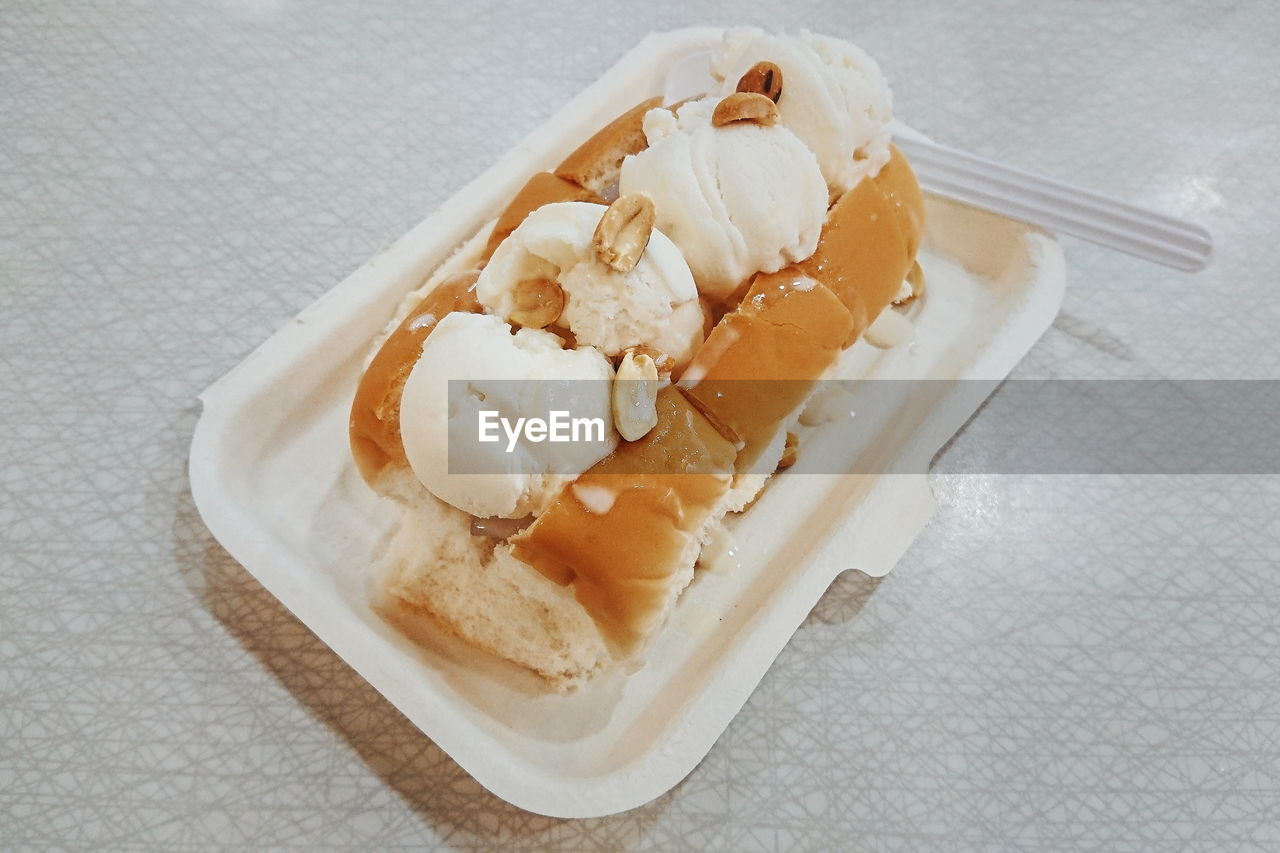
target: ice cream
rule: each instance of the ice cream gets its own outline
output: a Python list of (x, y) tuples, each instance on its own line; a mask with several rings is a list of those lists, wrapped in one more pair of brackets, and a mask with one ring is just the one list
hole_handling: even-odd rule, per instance
[(533, 211), (498, 248), (478, 279), (476, 293), (481, 303), (500, 317), (510, 318), (517, 308), (516, 289), (519, 282), (539, 278), (556, 282), (565, 294), (565, 305), (556, 323), (572, 332), (578, 345), (593, 346), (608, 356), (615, 356), (631, 346), (649, 345), (672, 357), (678, 366), (687, 362), (703, 336), (703, 314), (694, 280), (678, 248), (659, 230), (654, 230), (635, 267), (624, 273), (606, 266), (593, 252), (592, 237), (606, 206), (585, 202), (565, 202), (545, 205)]
[(796, 135), (780, 124), (769, 126), (746, 121), (715, 128), (710, 118), (719, 99), (711, 98), (682, 105), (674, 115), (667, 109), (654, 109), (645, 115), (644, 128), (649, 148), (624, 160), (620, 176), (620, 193), (648, 193), (657, 208), (657, 227), (681, 249), (702, 294), (720, 300), (735, 292), (753, 272), (772, 272), (813, 253), (826, 215), (828, 192), (814, 155)]
[[(567, 351), (558, 336), (542, 330), (522, 329), (515, 332), (496, 315), (453, 313), (445, 316), (424, 343), (422, 353), (406, 380), (400, 411), (400, 426), (406, 457), (415, 476), (438, 498), (474, 516), (516, 518), (540, 511), (557, 493), (561, 485), (604, 458), (618, 444), (609, 405), (613, 368), (600, 352), (590, 347)], [(483, 412), (493, 412), (513, 423), (520, 417), (546, 418), (554, 411), (570, 412), (572, 418), (601, 418), (603, 440), (512, 442), (498, 430), (498, 441), (482, 442), (477, 439)], [(496, 423), (496, 417), (486, 415), (485, 422)]]
[(833, 198), (856, 184), (863, 177), (874, 176), (889, 159), (889, 123), (892, 117), (892, 100), (887, 84), (875, 61), (855, 46), (844, 41), (802, 31), (797, 37), (776, 36), (752, 27), (730, 29), (711, 59), (710, 69), (718, 84), (712, 93), (720, 98), (734, 91), (742, 75), (759, 61), (773, 62), (782, 72), (782, 93), (777, 103), (781, 121), (814, 152)]

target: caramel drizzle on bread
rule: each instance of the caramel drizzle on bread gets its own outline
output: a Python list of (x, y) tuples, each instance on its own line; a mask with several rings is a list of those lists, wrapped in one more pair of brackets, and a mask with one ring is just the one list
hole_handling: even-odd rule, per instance
[[(569, 586), (618, 656), (630, 655), (644, 644), (687, 579), (674, 577), (697, 551), (697, 534), (730, 490), (733, 471), (747, 471), (821, 376), (893, 299), (913, 263), (923, 229), (923, 202), (915, 176), (898, 149), (876, 177), (861, 181), (832, 205), (814, 256), (777, 272), (753, 276), (739, 289), (740, 301), (727, 305), (678, 384), (664, 388), (656, 399), (658, 425), (638, 441), (621, 443), (616, 451), (566, 486), (545, 512), (510, 540), (516, 557), (556, 583)], [(437, 320), (450, 310), (481, 311), (463, 278), (446, 282), (426, 296), (384, 343), (362, 378), (351, 413), (351, 445), (362, 476), (373, 485), (387, 466), (406, 465), (399, 427), (399, 404), (404, 382)], [(651, 98), (621, 115), (568, 156), (555, 171), (534, 174), (500, 215), (483, 250), (480, 267), (531, 211), (550, 202), (586, 200), (601, 203), (625, 156), (644, 149), (643, 115), (661, 102)], [(579, 489), (605, 489), (612, 499), (605, 513), (577, 495)]]

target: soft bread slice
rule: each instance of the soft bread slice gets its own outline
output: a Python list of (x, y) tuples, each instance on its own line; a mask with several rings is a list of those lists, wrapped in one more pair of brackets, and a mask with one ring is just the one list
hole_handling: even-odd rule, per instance
[(875, 182), (891, 206), (896, 216), (905, 241), (908, 254), (914, 259), (919, 249), (924, 229), (924, 206), (922, 192), (915, 175), (906, 158), (897, 147), (890, 145), (891, 156), (888, 162), (875, 177)]
[(517, 228), (532, 211), (547, 204), (568, 201), (583, 201), (603, 203), (603, 199), (595, 193), (571, 181), (548, 172), (539, 172), (534, 175), (515, 196), (495, 222), (481, 257), (481, 264), (486, 263), (500, 244)]
[(646, 100), (624, 113), (604, 127), (565, 158), (555, 171), (557, 176), (600, 195), (606, 195), (610, 187), (617, 183), (621, 163), (627, 155), (638, 153), (648, 147), (643, 128), (644, 113), (662, 104), (662, 97), (654, 97)]
[(854, 324), (851, 315), (838, 298), (823, 285), (792, 267), (778, 273), (758, 275), (738, 308), (720, 321), (682, 376), (679, 387), (692, 402), (729, 439), (739, 446), (736, 462), (737, 472), (749, 472), (774, 440), (779, 428), (808, 398), (815, 383), (838, 358)]
[[(885, 168), (873, 178), (863, 180), (841, 196), (829, 212), (814, 255), (796, 265), (803, 272), (821, 282), (837, 296), (852, 315), (854, 322), (847, 345), (852, 344), (893, 299), (912, 265), (919, 242), (918, 228), (923, 225), (923, 206), (917, 189), (914, 198), (919, 207), (907, 209), (912, 197), (908, 190), (908, 182), (914, 186), (914, 175), (899, 154), (899, 166), (887, 174)], [(893, 193), (892, 201), (882, 189), (887, 184)], [(904, 234), (903, 225), (914, 229)]]
[(471, 517), (433, 497), (406, 468), (385, 475), (403, 482), (382, 482), (384, 491), (409, 500), (401, 522), (373, 569), (382, 591), (433, 619), (440, 627), (477, 647), (537, 673), (558, 689), (566, 690), (583, 683), (611, 660), (597, 627), (568, 589), (552, 582), (511, 556), (509, 546), (470, 534)]
[(706, 530), (729, 490), (735, 448), (672, 387), (661, 390), (657, 400), (658, 424), (643, 439), (622, 443), (617, 450), (564, 488), (550, 507), (512, 541), (514, 555), (554, 581), (568, 585), (621, 658), (635, 653), (662, 623), (679, 592), (688, 584)]
[(680, 386), (700, 410), (731, 439), (741, 444), (736, 470), (748, 473), (774, 441), (783, 425), (807, 399), (814, 384), (838, 358), (841, 347), (850, 346), (894, 299), (915, 258), (923, 225), (923, 201), (912, 170), (895, 147), (890, 165), (846, 192), (830, 210), (814, 256), (778, 273), (757, 276), (736, 310), (722, 318), (681, 378)]
[(455, 311), (478, 313), (482, 308), (474, 293), (475, 273), (460, 273), (446, 279), (428, 293), (387, 338), (367, 367), (357, 388), (350, 415), (349, 430), (351, 449), (359, 471), (366, 481), (372, 485), (389, 466), (408, 469), (401, 436), (399, 413), (404, 384), (422, 352), (423, 343), (445, 315)]

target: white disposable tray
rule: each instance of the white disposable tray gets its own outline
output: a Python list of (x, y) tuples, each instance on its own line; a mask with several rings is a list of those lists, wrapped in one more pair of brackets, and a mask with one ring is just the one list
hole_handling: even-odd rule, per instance
[[(493, 167), (406, 235), (300, 314), (200, 397), (205, 406), (191, 445), (190, 474), (194, 500), (213, 535), (277, 598), (485, 787), (530, 812), (563, 817), (598, 816), (637, 807), (671, 788), (695, 767), (744, 703), (778, 653), (837, 574), (853, 568), (879, 576), (892, 567), (936, 510), (925, 476), (778, 476), (755, 506), (731, 525), (737, 542), (737, 565), (700, 572), (639, 670), (613, 673), (568, 697), (546, 692), (528, 674), (423, 629), (411, 638), (372, 608), (367, 567), (395, 518), (395, 508), (366, 489), (351, 463), (347, 439), (348, 410), (366, 351), (404, 296), (499, 211), (532, 171), (550, 167), (601, 124), (644, 97), (662, 92), (664, 73), (675, 61), (718, 42), (721, 30), (702, 28), (652, 35)], [(1005, 376), (1055, 317), (1063, 292), (1061, 250), (1052, 238), (1018, 223), (931, 199), (924, 265), (931, 288), (916, 317), (916, 344), (883, 351), (858, 343), (841, 371), (849, 376), (998, 379)], [(890, 418), (892, 435), (940, 448), (970, 413), (920, 396), (921, 391)], [(822, 428), (816, 428), (805, 452), (840, 452), (852, 462), (859, 448), (823, 448)], [(897, 448), (887, 425), (866, 436), (866, 448)]]

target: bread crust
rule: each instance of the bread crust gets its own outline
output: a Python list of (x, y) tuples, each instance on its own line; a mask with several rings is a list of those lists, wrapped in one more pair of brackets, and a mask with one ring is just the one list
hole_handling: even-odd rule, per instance
[(424, 342), (445, 315), (457, 311), (478, 313), (483, 309), (474, 294), (475, 275), (462, 273), (446, 279), (422, 298), (401, 322), (377, 351), (363, 374), (352, 403), (349, 422), (349, 436), (352, 453), (362, 477), (372, 486), (388, 467), (407, 467), (407, 461), (401, 438), (399, 414), (404, 385), (413, 366), (421, 355)]
[(644, 150), (648, 145), (643, 130), (643, 118), (648, 111), (662, 105), (662, 97), (654, 97), (641, 102), (606, 125), (565, 158), (555, 171), (555, 175), (601, 195), (606, 195), (610, 186), (616, 184), (622, 161), (627, 156)]

